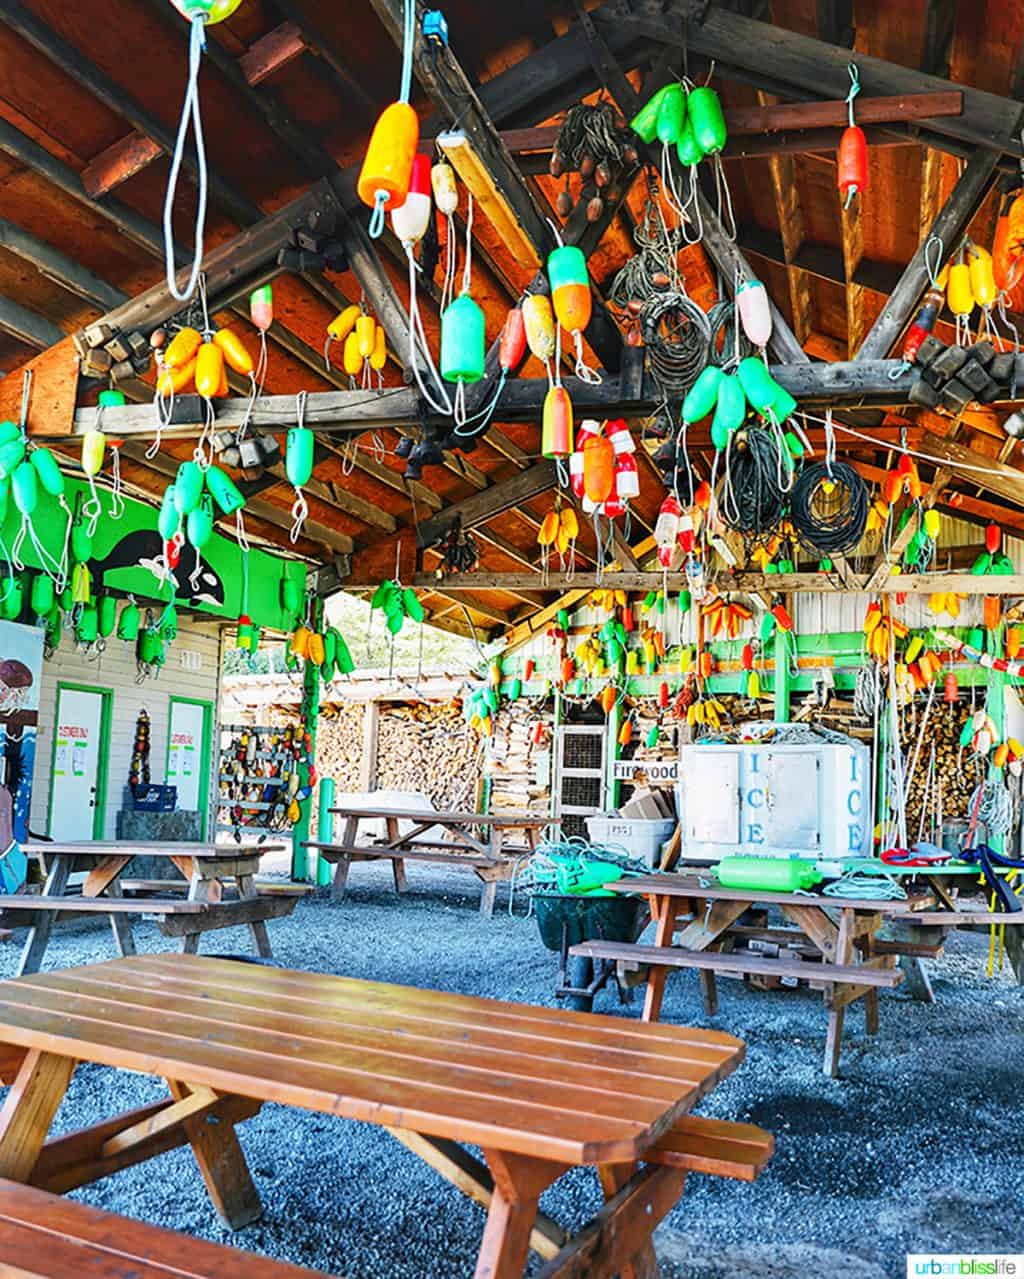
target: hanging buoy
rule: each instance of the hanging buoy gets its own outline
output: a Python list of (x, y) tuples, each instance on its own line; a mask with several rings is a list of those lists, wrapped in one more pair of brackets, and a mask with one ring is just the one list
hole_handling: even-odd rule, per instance
[(838, 189), (848, 203), (857, 193), (866, 189), (868, 177), (867, 137), (859, 126), (853, 125), (847, 127), (841, 136), (838, 152)]
[(81, 463), (85, 474), (92, 479), (99, 474), (102, 469), (106, 445), (106, 435), (100, 430), (89, 430), (82, 436)]
[(600, 380), (599, 375), (584, 362), (582, 347), (582, 334), (590, 322), (592, 313), (592, 296), (586, 259), (582, 251), (575, 245), (561, 245), (550, 253), (547, 263), (548, 276), (552, 291), (551, 300), (557, 322), (572, 335), (576, 352), (576, 375), (587, 381), (595, 382)]
[(950, 266), (947, 284), (947, 300), (950, 310), (957, 316), (969, 316), (974, 308), (974, 298), (970, 276), (970, 270), (967, 264), (961, 261)]
[(779, 387), (769, 373), (762, 360), (752, 356), (742, 360), (737, 369), (737, 375), (747, 400), (758, 413), (766, 415), (775, 400)]
[(399, 101), (391, 104), (382, 112), (373, 129), (357, 183), (357, 192), (362, 202), (372, 209), (389, 211), (401, 205), (409, 189), (413, 163), (419, 140), (419, 122), (415, 111), (408, 103)]
[(984, 308), (994, 305), (998, 297), (998, 289), (996, 285), (992, 255), (981, 246), (971, 243), (968, 248), (970, 284), (974, 300), (977, 305)]
[(509, 373), (518, 369), (525, 355), (526, 347), (526, 330), (523, 312), (521, 306), (514, 306), (509, 309), (501, 332), (499, 344), (499, 365), (503, 373)]
[(630, 123), (631, 127), (645, 143), (652, 143), (657, 135), (657, 126), (661, 103), (670, 93), (673, 89), (680, 87), (673, 82), (664, 86), (655, 93), (633, 118)]
[(51, 496), (59, 498), (63, 496), (65, 491), (65, 479), (53, 454), (49, 448), (41, 447), (33, 449), (29, 455), (30, 460), (37, 473), (39, 481), (45, 491)]
[(725, 375), (718, 381), (717, 399), (711, 429), (712, 441), (717, 450), (725, 450), (732, 433), (742, 425), (747, 413), (747, 401), (739, 378), (732, 375)]
[(458, 207), (458, 191), (454, 169), (446, 159), (442, 159), (432, 166), (430, 174), (432, 192), (438, 211), (447, 216), (453, 215)]
[(554, 316), (549, 296), (542, 294), (533, 294), (523, 298), (522, 307), (526, 340), (532, 354), (548, 368), (555, 351)]
[(772, 331), (772, 319), (769, 298), (763, 282), (756, 279), (749, 279), (740, 284), (736, 293), (736, 303), (744, 332), (750, 341), (757, 347), (762, 349), (768, 345)]
[(680, 164), (691, 169), (698, 165), (703, 158), (704, 154), (695, 136), (691, 122), (688, 118), (680, 133), (676, 146), (677, 156)]
[(207, 400), (219, 396), (222, 380), (225, 374), (223, 350), (212, 341), (202, 343), (196, 355), (195, 384), (197, 393)]
[(560, 385), (549, 387), (544, 401), (542, 423), (542, 455), (548, 458), (559, 458), (568, 457), (572, 451), (573, 423), (573, 412), (570, 397), (565, 388)]
[(419, 243), (429, 226), (432, 204), (432, 176), (429, 156), (417, 152), (413, 159), (408, 190), (404, 202), (391, 210), (392, 225), (396, 235), (403, 245)]
[(714, 155), (722, 151), (727, 141), (727, 128), (718, 94), (706, 85), (690, 90), (686, 103), (687, 114), (694, 138), (704, 155)]
[(16, 507), (23, 517), (30, 519), (38, 504), (38, 473), (29, 461), (23, 461), (15, 470), (11, 479), (12, 493)]
[(265, 284), (252, 291), (249, 300), (250, 319), (254, 326), (262, 333), (266, 333), (270, 328), (274, 320), (273, 303), (273, 292), (271, 284)]
[(239, 336), (229, 329), (222, 329), (213, 334), (213, 343), (220, 349), (224, 363), (234, 371), (243, 376), (253, 376), (256, 367), (255, 362)]
[(353, 328), (348, 334), (343, 345), (343, 368), (345, 373), (351, 377), (358, 376), (363, 366), (363, 358), (360, 353), (358, 337)]
[(288, 430), (286, 444), (286, 458), (285, 462), (287, 478), (294, 488), (299, 489), (305, 486), (309, 481), (313, 473), (315, 440), (313, 431), (305, 427), (295, 427)]
[(638, 498), (640, 494), (640, 485), (638, 468), (634, 454), (627, 452), (615, 454), (615, 494), (619, 501), (624, 503)]
[(187, 460), (180, 464), (173, 484), (168, 491), (173, 491), (175, 509), (180, 516), (186, 516), (198, 506), (203, 490), (204, 479), (202, 470), (194, 460)]
[(663, 568), (670, 569), (675, 553), (682, 512), (679, 501), (671, 494), (664, 499), (659, 511), (654, 531), (658, 552), (659, 562)]
[(205, 476), (207, 487), (216, 504), (225, 515), (231, 515), (245, 507), (245, 498), (232, 480), (222, 469), (215, 465), (211, 465), (207, 470)]
[(202, 550), (212, 537), (214, 526), (214, 518), (211, 500), (209, 494), (204, 494), (201, 499), (199, 505), (189, 513), (186, 524), (186, 532), (189, 543), (198, 551)]
[(677, 143), (687, 115), (687, 101), (681, 84), (676, 81), (666, 86), (664, 91), (660, 96), (656, 119), (655, 134), (658, 140), (667, 146)]
[(607, 500), (615, 490), (615, 481), (616, 477), (614, 448), (610, 440), (601, 434), (593, 434), (586, 439), (583, 451), (584, 494), (594, 505), (599, 505)]
[(468, 293), (463, 293), (446, 308), (441, 320), (441, 351), (440, 368), (443, 379), (452, 382), (475, 383), (483, 377), (486, 357), (485, 320), (483, 311)]
[(684, 399), (682, 409), (682, 417), (685, 424), (692, 424), (701, 420), (715, 409), (719, 386), (724, 376), (722, 369), (714, 365), (709, 365), (699, 375)]
[(47, 616), (53, 608), (55, 601), (55, 590), (52, 578), (47, 573), (39, 573), (33, 579), (30, 594), (30, 604), (33, 615), (40, 619)]

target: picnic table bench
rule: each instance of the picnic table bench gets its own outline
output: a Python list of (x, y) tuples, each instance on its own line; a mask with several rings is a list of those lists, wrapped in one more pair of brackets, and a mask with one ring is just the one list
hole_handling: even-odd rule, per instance
[[(247, 924), (258, 956), (273, 957), (265, 921), (289, 914), (294, 909), (296, 897), (263, 895), (253, 881), (262, 855), (285, 847), (279, 844), (231, 846), (194, 842), (174, 843), (126, 841), (32, 842), (24, 846), (25, 855), (39, 859), (46, 874), (41, 893), (0, 895), (0, 910), (29, 914), (29, 929), (19, 965), (19, 975), (38, 971), (50, 941), (55, 920), (60, 913), (100, 913), (108, 915), (120, 955), (135, 954), (130, 918), (142, 914), (154, 916), (164, 935), (181, 939), (185, 952), (196, 952), (202, 932)], [(164, 857), (182, 873), (188, 891), (185, 901), (176, 896), (129, 898), (123, 893), (123, 873), (136, 856)], [(80, 895), (68, 893), (70, 876), (81, 868), (86, 872)], [(224, 882), (234, 879), (238, 897), (225, 898)], [(167, 891), (173, 893), (175, 881), (168, 880)]]
[(0, 1180), (0, 1268), (6, 1275), (48, 1279), (313, 1279), (316, 1272), (129, 1219), (8, 1180)]
[[(314, 850), (336, 867), (332, 885), (332, 896), (343, 898), (350, 866), (355, 861), (391, 860), (396, 893), (406, 890), (405, 860), (419, 860), (470, 867), (484, 884), (481, 900), (481, 914), (492, 916), (498, 882), (511, 879), (517, 857), (534, 852), (542, 830), (551, 823), (548, 816), (524, 812), (507, 812), (498, 814), (385, 807), (373, 808), (339, 805), (329, 811), (345, 820), (340, 842), (307, 841), (304, 846)], [(358, 843), (359, 821), (376, 820), (384, 822), (386, 835), (379, 843)], [(521, 832), (522, 844), (509, 845), (510, 835)], [(427, 837), (439, 827), (443, 837)], [(475, 832), (485, 828), (489, 833), (485, 836)]]
[[(647, 984), (643, 1020), (656, 1021), (660, 1015), (667, 973), (674, 968), (693, 968), (699, 972), (704, 1010), (710, 1016), (717, 1012), (716, 973), (750, 977), (777, 977), (795, 981), (804, 980), (821, 987), (828, 1020), (823, 1070), (831, 1077), (837, 1075), (846, 1008), (855, 1001), (864, 1000), (867, 1033), (877, 1034), (879, 1018), (878, 990), (896, 986), (904, 976), (895, 965), (905, 949), (897, 943), (881, 946), (875, 938), (886, 919), (919, 919), (936, 900), (930, 891), (915, 892), (905, 900), (854, 899), (807, 892), (789, 894), (765, 890), (725, 888), (691, 873), (662, 873), (625, 879), (605, 885), (615, 892), (646, 895), (656, 928), (654, 944), (584, 941), (570, 949), (574, 956), (612, 961), (625, 970), (647, 970)], [(755, 906), (776, 905), (794, 926), (784, 930), (741, 926), (737, 921)], [(798, 946), (789, 955), (769, 958), (746, 949), (723, 949), (741, 936), (771, 938), (783, 948), (788, 943)]]
[[(607, 1279), (621, 1274), (657, 1279), (652, 1231), (678, 1200), (689, 1172), (752, 1180), (772, 1155), (772, 1136), (750, 1125), (693, 1116), (687, 1112), (742, 1062), (743, 1042), (721, 1032), (638, 1022), (324, 975), (244, 965), (207, 956), (166, 954), (139, 956), (0, 982), (0, 1078), (14, 1081), (0, 1114), (0, 1176), (62, 1193), (189, 1143), (220, 1217), (234, 1229), (256, 1220), (262, 1209), (234, 1128), (270, 1101), (379, 1125), (488, 1210), (475, 1279), (520, 1279), (532, 1248), (544, 1259), (539, 1279)], [(48, 1138), (48, 1130), (79, 1060), (165, 1078), (169, 1097), (82, 1130)], [(541, 1193), (574, 1165), (597, 1168), (606, 1201), (594, 1221), (573, 1238), (537, 1208)], [(482, 1147), (481, 1162), (462, 1143)]]

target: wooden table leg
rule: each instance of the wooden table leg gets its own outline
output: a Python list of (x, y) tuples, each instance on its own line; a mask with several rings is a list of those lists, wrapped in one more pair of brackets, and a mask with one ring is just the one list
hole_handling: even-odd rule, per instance
[(563, 1166), (524, 1156), (485, 1149), (484, 1154), (494, 1182), (494, 1189), (473, 1279), (523, 1279), (540, 1195), (564, 1170)]
[[(648, 1238), (644, 1244), (635, 1252), (630, 1261), (620, 1272), (620, 1279), (660, 1279), (660, 1270), (652, 1239)], [(638, 1170), (638, 1165), (599, 1165), (598, 1173), (606, 1201), (612, 1200), (627, 1184)]]
[[(196, 873), (191, 882), (188, 897), (188, 901), (203, 902), (208, 902), (214, 899), (212, 894), (214, 881), (203, 879)], [(182, 948), (182, 953), (191, 954), (197, 954), (202, 930), (197, 919), (195, 931), (186, 932), (183, 937)]]
[[(40, 914), (30, 928), (22, 953), (17, 973), (20, 976), (38, 972), (49, 942), (57, 911), (47, 910)], [(54, 855), (42, 892), (44, 898), (64, 895), (74, 859), (67, 855)]]
[[(422, 1135), (409, 1130), (388, 1128), (387, 1131), (438, 1173), (470, 1198), (489, 1209), (494, 1193), (494, 1181), (487, 1167), (457, 1143), (451, 1140)], [(567, 1232), (543, 1212), (537, 1212), (530, 1242), (531, 1250), (547, 1260), (556, 1257), (568, 1240)]]
[[(182, 1120), (182, 1124), (213, 1203), (222, 1220), (233, 1230), (238, 1230), (262, 1216), (262, 1206), (232, 1123), (224, 1119), (208, 1123), (209, 1116), (192, 1116)], [(186, 1083), (167, 1080), (170, 1091), (176, 1102), (185, 1099), (193, 1089)]]
[[(129, 916), (112, 911), (110, 918), (112, 930), (119, 953), (123, 957), (133, 956), (137, 954), (130, 920)], [(115, 898), (120, 898), (124, 895), (120, 884), (116, 878), (106, 886), (106, 895)]]
[(712, 970), (700, 969), (699, 976), (703, 1007), (705, 1015), (709, 1017), (715, 1016), (718, 1011), (718, 994), (715, 974)]
[[(392, 861), (392, 870), (396, 893), (400, 894), (407, 890), (407, 882), (405, 870), (405, 863), (402, 858), (394, 857)], [(398, 819), (391, 817), (385, 818), (387, 835), (389, 843), (397, 844), (401, 839)]]
[[(845, 1004), (832, 1008), (829, 1015), (823, 1070), (830, 1077), (837, 1078), (846, 1008)], [(835, 961), (837, 965), (849, 965), (853, 962), (854, 939), (856, 915), (854, 910), (846, 908), (841, 911), (839, 927), (836, 943)], [(830, 985), (825, 986), (825, 999), (827, 1004)]]
[[(868, 1035), (877, 1035), (879, 1031), (879, 991), (876, 986), (868, 989), (864, 996), (865, 1016), (865, 1028)], [(864, 961), (870, 960), (872, 953), (872, 936), (868, 935), (865, 939), (865, 947), (863, 953)]]
[[(256, 920), (248, 924), (251, 933), (257, 954), (262, 958), (273, 959), (273, 952), (267, 930), (266, 922), (262, 920)], [(258, 898), (259, 894), (255, 886), (254, 877), (250, 874), (236, 876), (240, 900), (249, 900)]]
[[(664, 896), (654, 898), (652, 902), (652, 914), (656, 921), (655, 946), (668, 947), (672, 945), (678, 911), (678, 900), (674, 897)], [(647, 1021), (657, 1021), (660, 1015), (667, 972), (666, 968), (652, 966), (649, 973), (642, 1020)]]
[[(928, 974), (921, 959), (915, 956), (904, 956), (899, 957), (899, 965), (904, 974), (904, 984), (903, 988), (914, 1000), (934, 1005), (936, 998)], [(1014, 930), (1008, 930), (1008, 936)]]
[(27, 1054), (0, 1111), (0, 1176), (23, 1182), (28, 1180), (43, 1148), (52, 1120), (65, 1094), (76, 1064), (72, 1058), (31, 1050)]

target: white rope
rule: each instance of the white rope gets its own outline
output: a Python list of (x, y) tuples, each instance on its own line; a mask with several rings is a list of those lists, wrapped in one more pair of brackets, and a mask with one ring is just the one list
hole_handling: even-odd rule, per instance
[[(163, 216), (166, 280), (169, 292), (179, 302), (187, 301), (195, 290), (202, 267), (208, 180), (207, 165), (199, 101), (198, 78), (202, 54), (205, 47), (205, 25), (208, 14), (198, 11), (191, 18), (188, 81), (168, 179)], [(176, 282), (173, 224), (173, 207), (190, 119), (193, 125), (195, 137), (198, 194), (194, 241), (194, 258), (186, 287), (179, 292)]]

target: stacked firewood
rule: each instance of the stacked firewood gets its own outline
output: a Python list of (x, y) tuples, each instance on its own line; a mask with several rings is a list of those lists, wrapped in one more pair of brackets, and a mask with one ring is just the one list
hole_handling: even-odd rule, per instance
[(467, 731), (459, 701), (445, 703), (414, 703), (407, 705), (383, 705), (380, 709), (376, 779), (376, 789), (424, 792), (438, 810), (475, 807), (481, 772), (481, 752), (476, 736)]
[[(909, 768), (920, 737), (921, 743), (906, 799), (908, 833), (915, 837), (920, 825), (922, 803), (926, 804), (924, 831), (927, 839), (938, 807), (938, 789), (941, 784), (943, 820), (968, 817), (968, 802), (985, 769), (976, 767), (970, 748), (961, 749), (958, 744), (961, 731), (971, 712), (970, 701), (963, 698), (950, 707), (936, 699), (922, 734), (923, 706), (905, 707), (901, 714), (901, 745), (905, 766)], [(929, 780), (930, 763), (933, 749), (935, 758), (934, 776)]]
[[(539, 709), (524, 703), (520, 706), (503, 707), (497, 718), (494, 735), (488, 747), (486, 768), (491, 780), (491, 806), (494, 811), (529, 811), (545, 813), (550, 810), (551, 798), (550, 786), (553, 710), (551, 704)], [(542, 724), (540, 744), (536, 740), (538, 723)]]

